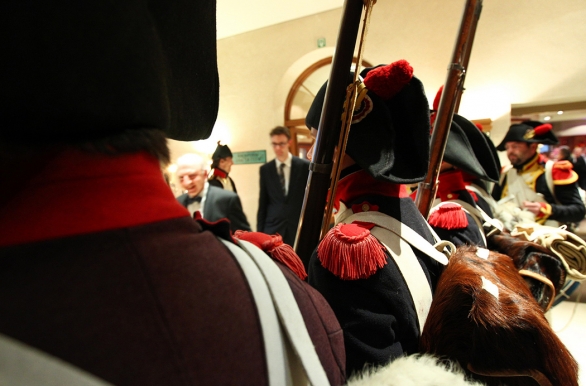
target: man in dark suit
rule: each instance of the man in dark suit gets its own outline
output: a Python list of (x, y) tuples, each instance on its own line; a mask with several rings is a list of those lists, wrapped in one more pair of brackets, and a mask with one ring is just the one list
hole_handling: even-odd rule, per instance
[(578, 184), (581, 189), (586, 190), (586, 160), (582, 152), (582, 147), (575, 147), (572, 152), (572, 155), (570, 161), (572, 162), (574, 171), (578, 174)]
[(185, 154), (178, 159), (177, 164), (177, 174), (180, 184), (187, 192), (176, 198), (180, 203), (189, 210), (192, 215), (197, 211), (201, 213), (203, 218), (209, 221), (214, 222), (223, 218), (227, 218), (230, 222), (230, 227), (233, 232), (239, 230), (252, 231), (242, 208), (241, 201), (236, 193), (213, 186), (206, 182), (207, 172), (203, 158), (195, 154)]
[(293, 247), (294, 244), (309, 171), (309, 161), (292, 155), (289, 150), (291, 139), (289, 128), (278, 126), (270, 131), (271, 143), (276, 155), (275, 159), (260, 167), (260, 189), (259, 204), (257, 216), (257, 231), (271, 234), (278, 233), (283, 237), (283, 241)]

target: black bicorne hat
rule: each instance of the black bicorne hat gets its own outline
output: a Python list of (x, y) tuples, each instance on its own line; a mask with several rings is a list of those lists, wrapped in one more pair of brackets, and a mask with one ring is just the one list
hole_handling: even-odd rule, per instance
[(217, 160), (229, 157), (233, 157), (232, 153), (228, 146), (226, 145), (222, 145), (221, 146), (220, 141), (218, 141), (216, 150), (214, 152), (212, 156), (212, 160)]
[(0, 139), (42, 142), (61, 139), (90, 138), (126, 129), (157, 128), (164, 130), (168, 137), (179, 140), (196, 140), (209, 137), (217, 116), (219, 95), (216, 50), (216, 0), (164, 0), (108, 1), (102, 0), (73, 2), (32, 0), (3, 2), (0, 8), (2, 31), (0, 50), (4, 58), (0, 78)]
[[(360, 73), (367, 91), (363, 98), (359, 98), (353, 116), (346, 152), (358, 165), (376, 179), (402, 184), (408, 184), (422, 181), (427, 171), (429, 162), (429, 106), (422, 83), (412, 75), (413, 68), (404, 59), (390, 64), (365, 69)], [(327, 81), (318, 92), (310, 108), (306, 118), (306, 125), (310, 128), (318, 129), (327, 85)]]
[(521, 123), (511, 125), (502, 142), (497, 146), (497, 150), (501, 151), (505, 151), (505, 144), (508, 142), (516, 142), (537, 143), (554, 145), (559, 143), (558, 139), (552, 131), (552, 125), (536, 121), (526, 121)]
[(471, 146), (474, 156), (483, 168), (484, 172), (484, 176), (476, 176), (484, 180), (495, 182), (499, 180), (500, 172), (500, 162), (495, 157), (496, 153), (493, 152), (494, 146), (491, 140), (484, 135), (476, 126), (476, 125), (467, 119), (457, 114), (454, 114), (453, 120), (464, 132)]
[(453, 120), (451, 125), (443, 158), (443, 161), (447, 162), (467, 173), (483, 179), (487, 179), (487, 177), (484, 169), (476, 157), (471, 144), (465, 132), (455, 120)]

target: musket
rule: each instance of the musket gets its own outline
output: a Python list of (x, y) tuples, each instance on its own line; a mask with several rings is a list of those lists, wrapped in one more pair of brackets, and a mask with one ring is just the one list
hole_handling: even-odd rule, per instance
[(317, 135), (304, 198), (295, 246), (296, 253), (300, 256), (306, 267), (313, 252), (319, 241), (323, 221), (329, 221), (325, 214), (327, 197), (330, 186), (335, 148), (339, 141), (342, 120), (343, 104), (353, 59), (364, 2), (360, 0), (345, 0), (339, 32), (325, 95), (324, 103)]
[(451, 61), (438, 108), (431, 139), (430, 159), (428, 171), (424, 181), (419, 184), (417, 191), (415, 202), (422, 215), (427, 218), (437, 191), (437, 182), (443, 157), (454, 112), (458, 109), (462, 93), (464, 89), (463, 85), (473, 43), (475, 32), (482, 8), (482, 0), (467, 0), (464, 10)]

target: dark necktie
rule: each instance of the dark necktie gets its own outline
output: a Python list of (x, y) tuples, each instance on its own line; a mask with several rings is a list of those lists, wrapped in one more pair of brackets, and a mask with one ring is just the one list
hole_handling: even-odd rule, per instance
[(198, 195), (199, 196), (189, 197), (188, 197), (187, 201), (187, 205), (191, 205), (189, 204), (196, 202), (201, 202), (202, 198), (202, 197)]
[(279, 178), (282, 189), (284, 195), (286, 195), (285, 177), (284, 174), (284, 167), (287, 166), (283, 163), (281, 163), (278, 170)]

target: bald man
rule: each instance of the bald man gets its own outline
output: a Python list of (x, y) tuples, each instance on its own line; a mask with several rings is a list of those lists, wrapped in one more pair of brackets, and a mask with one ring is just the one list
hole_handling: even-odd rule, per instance
[(213, 222), (226, 217), (230, 222), (230, 227), (233, 233), (238, 230), (252, 231), (243, 210), (240, 199), (236, 193), (229, 191), (210, 185), (207, 181), (207, 174), (206, 165), (202, 157), (196, 154), (186, 154), (177, 159), (177, 176), (181, 185), (186, 192), (176, 199), (189, 210), (192, 215), (197, 211), (201, 213), (203, 218)]

